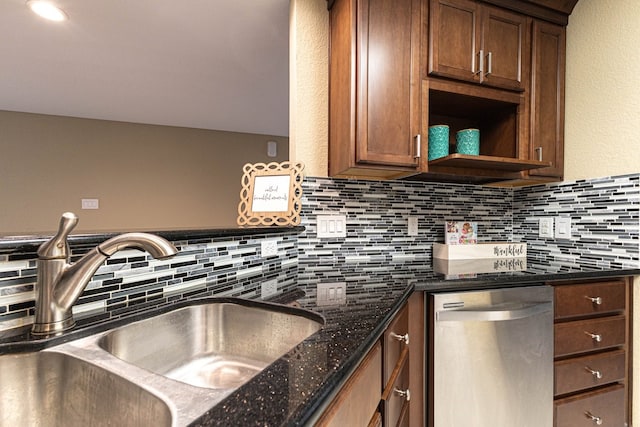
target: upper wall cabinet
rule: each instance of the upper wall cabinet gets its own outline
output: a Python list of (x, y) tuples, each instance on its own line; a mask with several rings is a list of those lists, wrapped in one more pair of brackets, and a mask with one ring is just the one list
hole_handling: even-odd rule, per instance
[(421, 0), (336, 0), (330, 12), (330, 48), (329, 121), (330, 125), (329, 174), (333, 176), (359, 176), (385, 178), (395, 178), (417, 173), (420, 169), (421, 145), (420, 51), (421, 29)]
[(565, 53), (565, 27), (540, 21), (534, 21), (533, 26), (531, 92), (531, 132), (529, 148), (529, 158), (551, 163), (549, 167), (531, 171), (528, 175), (562, 178), (563, 174), (564, 121)]
[(428, 71), (430, 75), (447, 77), (496, 87), (523, 91), (525, 87), (524, 77), (528, 69), (529, 35), (529, 20), (527, 16), (468, 0), (436, 0), (430, 2), (429, 29), (429, 48)]
[[(565, 25), (576, 1), (525, 0), (330, 0), (329, 153), (329, 174), (336, 177), (391, 178), (479, 183), (511, 186), (561, 180), (563, 172)], [(441, 124), (449, 125), (449, 155), (428, 160), (428, 127)], [(456, 154), (456, 131), (476, 127), (480, 132), (480, 155)]]

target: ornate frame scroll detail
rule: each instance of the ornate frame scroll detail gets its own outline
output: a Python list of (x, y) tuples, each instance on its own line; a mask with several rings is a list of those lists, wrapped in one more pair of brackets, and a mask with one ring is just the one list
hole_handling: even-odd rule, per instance
[(268, 163), (244, 164), (243, 169), (237, 223), (241, 226), (281, 225), (282, 226), (299, 225), (301, 221), (302, 172), (304, 168), (304, 164), (300, 162), (295, 163), (287, 162), (277, 163)]

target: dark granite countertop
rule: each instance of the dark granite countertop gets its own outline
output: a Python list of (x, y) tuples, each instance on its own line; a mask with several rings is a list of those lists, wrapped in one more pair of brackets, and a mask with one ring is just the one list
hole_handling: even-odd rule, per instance
[[(145, 232), (158, 235), (170, 241), (174, 241), (190, 239), (232, 237), (240, 236), (266, 234), (282, 234), (293, 233), (297, 234), (305, 230), (305, 226), (267, 226), (259, 227), (249, 226), (245, 227), (240, 226), (232, 228), (223, 227), (204, 229), (162, 230), (156, 230), (136, 229), (135, 232)], [(53, 233), (49, 234), (16, 236), (4, 236), (0, 237), (0, 254), (11, 253), (18, 251), (28, 251), (35, 252), (39, 245), (50, 239)], [(71, 245), (78, 244), (93, 244), (100, 243), (112, 237), (114, 237), (128, 231), (119, 231), (117, 232), (101, 232), (81, 234), (73, 234), (69, 236), (68, 240)]]
[[(387, 327), (397, 312), (412, 293), (413, 287), (405, 278), (375, 291), (358, 294), (347, 293), (346, 305), (318, 306), (315, 297), (305, 297), (297, 300), (301, 307), (322, 315), (326, 322), (321, 330), (305, 340), (192, 423), (193, 426), (286, 426), (307, 425), (321, 412), (325, 404), (329, 402), (341, 383), (350, 375)], [(28, 327), (9, 337), (0, 336), (0, 354), (19, 352), (36, 351), (94, 334), (186, 305), (198, 303), (203, 300), (192, 300), (178, 303), (113, 321), (85, 327), (80, 326), (60, 336), (47, 339), (31, 337)], [(207, 300), (225, 300), (225, 298), (210, 298)], [(301, 294), (294, 293), (293, 298), (299, 298)]]
[[(453, 291), (533, 284), (541, 284), (545, 282), (640, 275), (640, 268), (566, 265), (537, 260), (531, 257), (524, 264), (496, 261), (485, 266), (489, 270), (506, 270), (483, 273), (453, 273), (447, 269), (460, 269), (459, 265), (437, 265), (441, 273), (423, 270), (404, 273), (402, 278), (393, 279), (384, 287), (357, 293), (347, 293), (346, 305), (320, 306), (312, 295), (298, 300), (302, 307), (322, 315), (326, 321), (324, 328), (301, 343), (224, 400), (193, 422), (193, 426), (241, 425), (246, 426), (295, 426), (311, 424), (335, 394), (339, 386), (352, 372), (373, 345), (414, 290), (432, 292)], [(148, 316), (144, 313), (119, 320), (113, 324), (95, 325), (73, 331), (50, 341), (28, 339), (28, 333), (8, 340), (0, 337), (0, 353), (35, 350), (67, 341)], [(194, 302), (185, 302), (161, 309), (163, 311)]]
[[(434, 262), (434, 271), (415, 273), (415, 289), (422, 291), (435, 292), (510, 286), (557, 281), (596, 279), (640, 275), (640, 267), (618, 266), (602, 266), (591, 264), (584, 264), (560, 262), (544, 259), (539, 259), (532, 256), (525, 259), (513, 258), (490, 260), (481, 260), (480, 269), (491, 272), (481, 273), (468, 272), (469, 269), (478, 268), (479, 265), (464, 261), (448, 262)], [(465, 264), (469, 265), (467, 270)]]

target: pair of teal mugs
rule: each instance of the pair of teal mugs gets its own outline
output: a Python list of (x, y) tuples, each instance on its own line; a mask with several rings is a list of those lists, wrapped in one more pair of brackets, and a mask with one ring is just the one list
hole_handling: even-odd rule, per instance
[[(449, 126), (445, 125), (435, 125), (429, 127), (428, 144), (428, 160), (434, 160), (449, 155)], [(480, 142), (478, 129), (471, 128), (461, 130), (456, 133), (456, 152), (460, 154), (475, 155), (479, 155)]]

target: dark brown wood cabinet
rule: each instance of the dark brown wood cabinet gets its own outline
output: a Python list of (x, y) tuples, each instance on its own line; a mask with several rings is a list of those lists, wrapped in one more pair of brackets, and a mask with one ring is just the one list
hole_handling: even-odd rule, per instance
[[(539, 0), (342, 0), (330, 1), (329, 150), (329, 175), (335, 177), (388, 178), (479, 183), (512, 186), (561, 180), (563, 176), (565, 37), (567, 17), (577, 0), (569, 0), (558, 8)], [(451, 156), (428, 161), (428, 127), (435, 124), (449, 124)], [(469, 127), (480, 128), (480, 156), (455, 154), (455, 131)]]
[(336, 0), (331, 9), (330, 22), (329, 145), (329, 176), (360, 176), (395, 178), (417, 173), (420, 168), (421, 144), (420, 45), (422, 25), (422, 0)]
[(527, 16), (469, 0), (432, 0), (430, 4), (429, 27), (429, 52), (428, 71), (430, 75), (442, 76), (502, 88), (524, 91), (526, 74), (529, 67), (529, 32), (530, 20)]
[(534, 21), (532, 27), (532, 54), (530, 103), (531, 115), (529, 151), (529, 158), (545, 162), (549, 162), (552, 166), (530, 171), (529, 175), (533, 177), (549, 177), (563, 179), (564, 161), (564, 95), (565, 81), (566, 31), (565, 27), (540, 21)]
[(419, 427), (423, 426), (424, 412), (423, 392), (424, 380), (424, 306), (422, 293), (414, 293), (386, 329), (381, 339), (367, 355), (339, 392), (315, 425), (320, 426), (382, 426), (397, 427), (404, 426)]
[(555, 427), (566, 427), (596, 425), (616, 427), (630, 425), (631, 362), (631, 277), (601, 281), (590, 281), (555, 284), (555, 311), (554, 334), (555, 343), (554, 408)]

